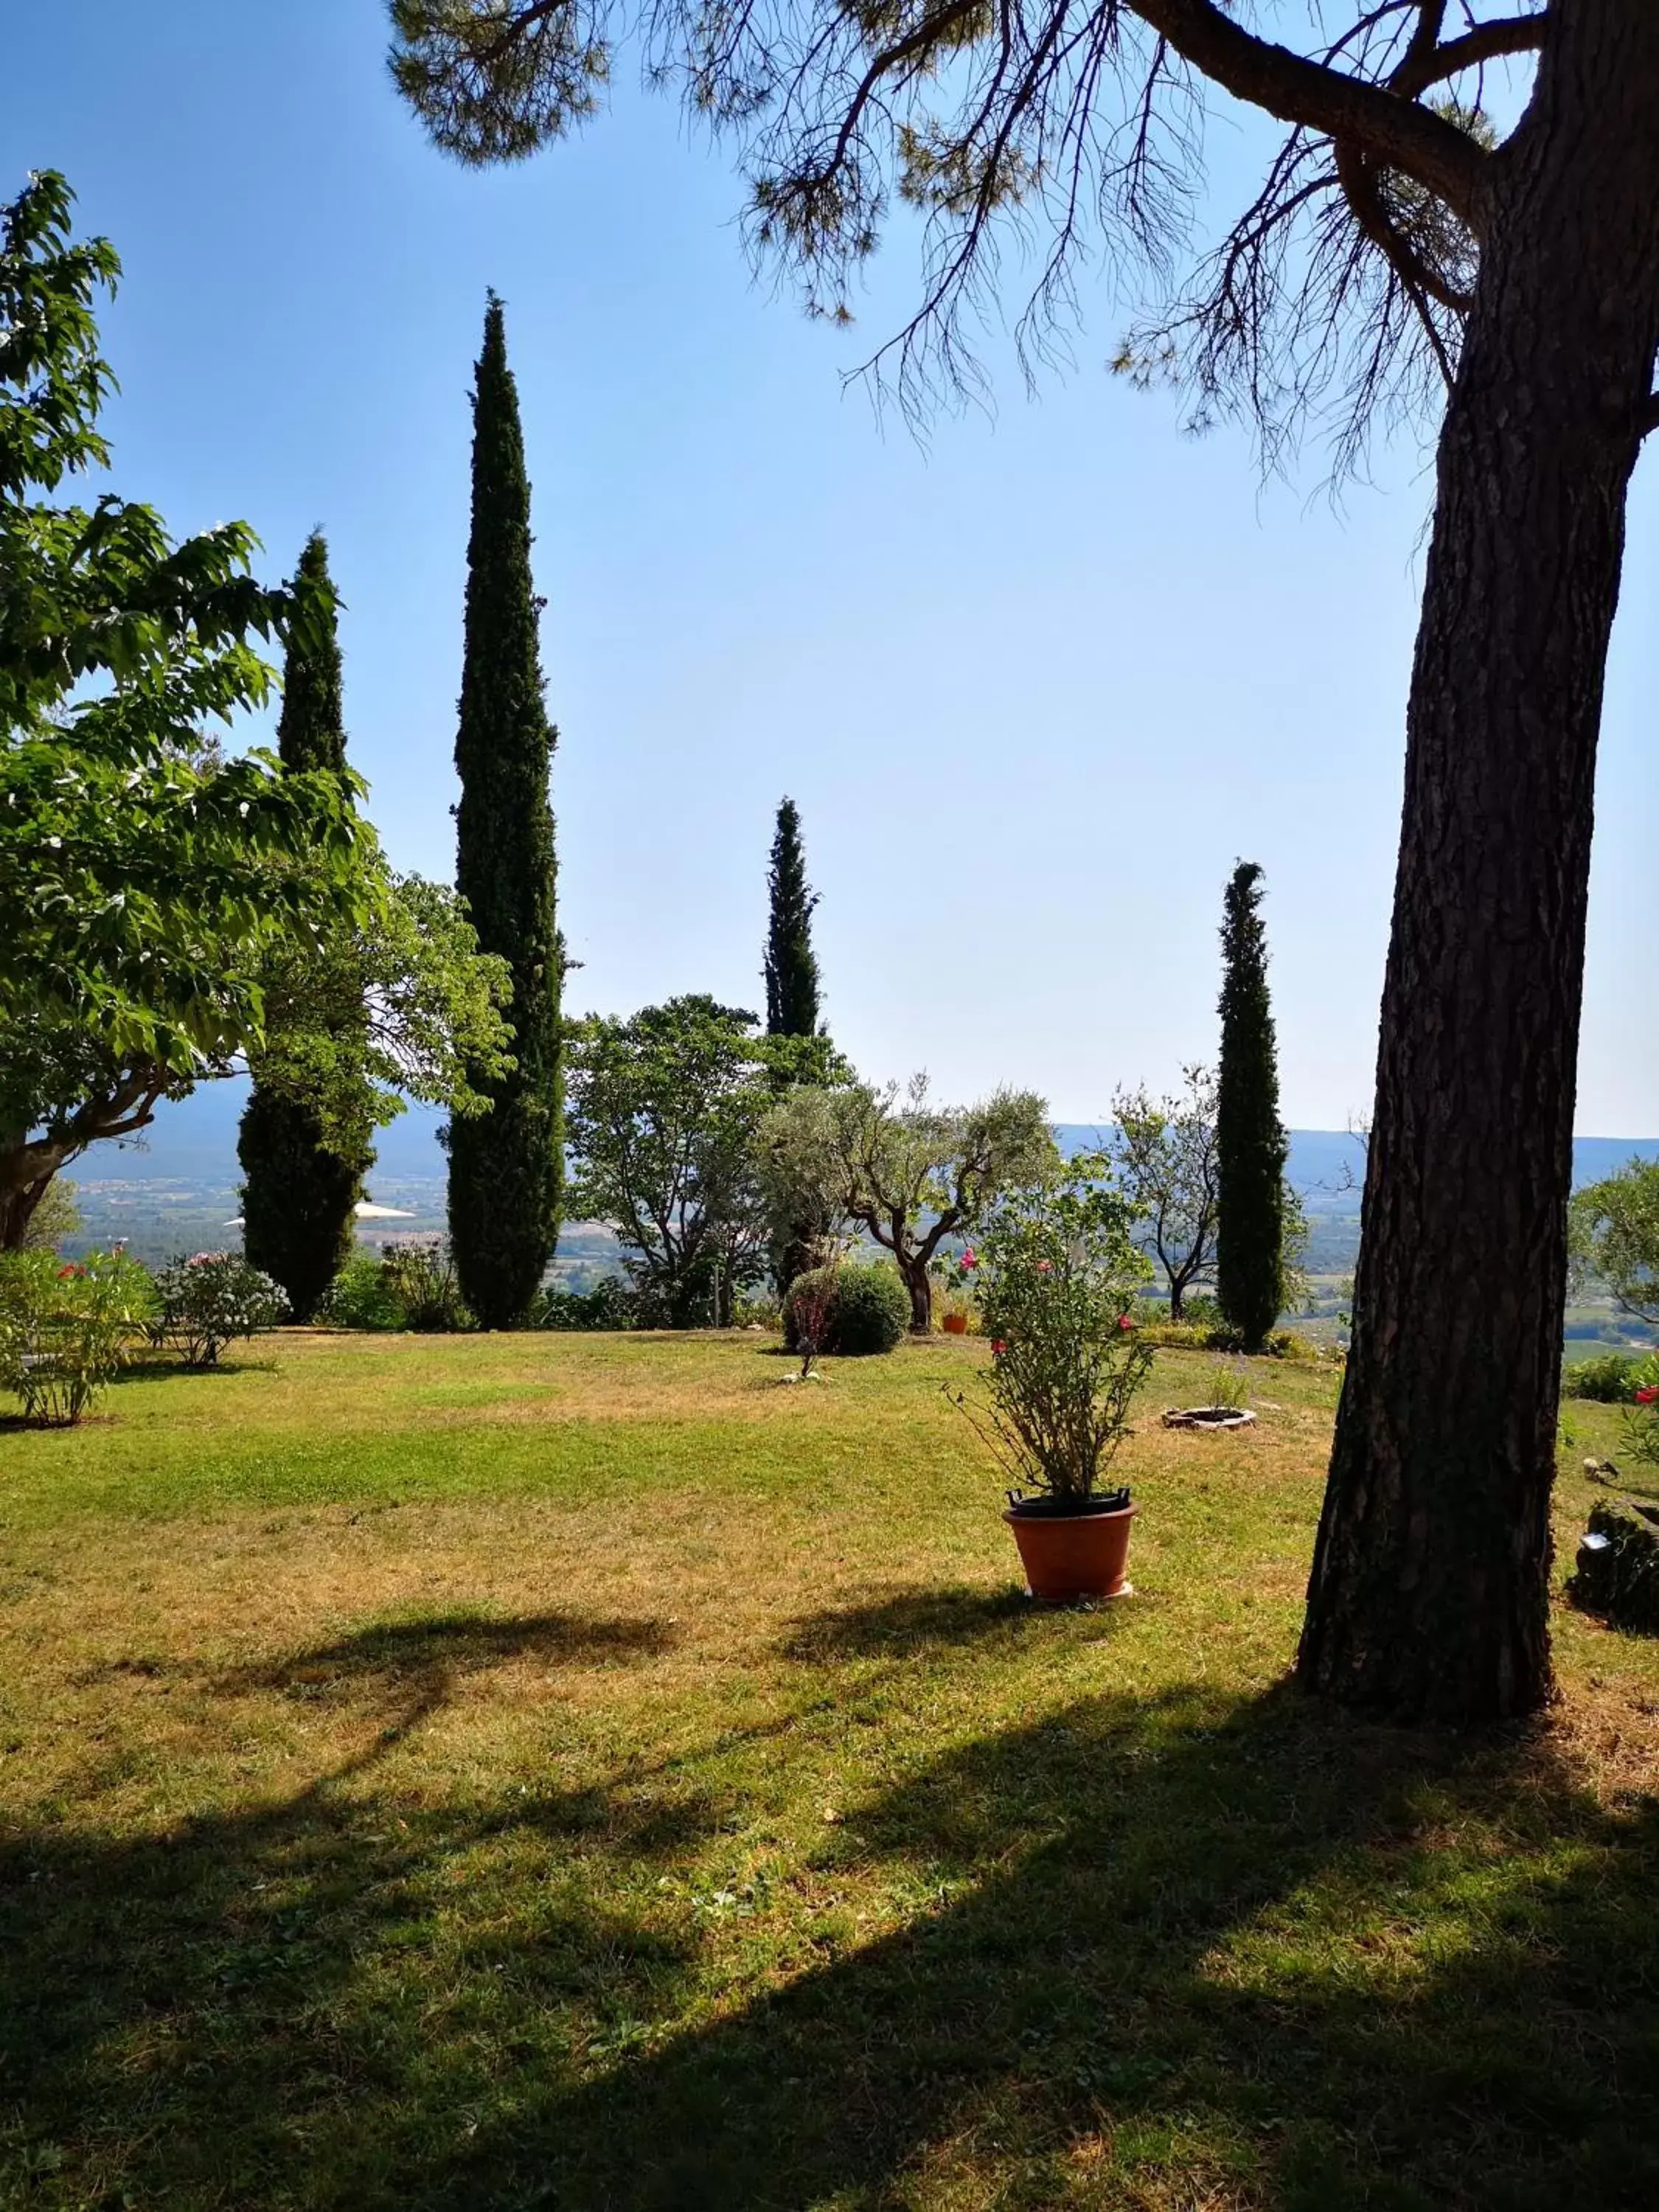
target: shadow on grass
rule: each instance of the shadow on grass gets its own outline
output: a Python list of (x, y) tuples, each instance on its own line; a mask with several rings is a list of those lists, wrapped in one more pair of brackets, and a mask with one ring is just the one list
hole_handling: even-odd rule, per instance
[(1018, 1632), (1018, 1628), (1042, 1617), (1024, 1589), (1013, 1585), (1001, 1590), (916, 1589), (858, 1607), (823, 1611), (798, 1621), (782, 1647), (787, 1656), (811, 1664), (842, 1659), (902, 1656)]
[(947, 1752), (828, 1831), (800, 1881), (801, 1899), (879, 1874), (911, 1902), (899, 1931), (863, 1943), (847, 1928), (778, 1986), (748, 1962), (717, 2009), (699, 1999), (700, 1929), (653, 1906), (709, 1811), (693, 1802), (672, 1835), (630, 1824), (630, 1783), (592, 1793), (582, 1820), (559, 1795), (471, 1807), (313, 1790), (294, 1802), (128, 1847), (40, 1832), (16, 1839), (0, 1866), (0, 2052), (7, 2102), (56, 2159), (29, 2202), (388, 2208), (560, 2207), (576, 2212), (889, 2212), (933, 2206), (1210, 2206), (1340, 2212), (1340, 2208), (1646, 2208), (1659, 2199), (1659, 1825), (1652, 1802), (1605, 1811), (1557, 1764), (1547, 1735), (1480, 1748), (1346, 1727), (1282, 1694), (1243, 1700), (1199, 1690), (1098, 1698)]
[(251, 1374), (276, 1374), (281, 1371), (279, 1361), (272, 1358), (222, 1358), (210, 1364), (188, 1364), (177, 1354), (164, 1356), (149, 1356), (128, 1361), (111, 1376), (107, 1388), (118, 1389), (125, 1383), (182, 1377), (198, 1379)]
[(234, 1694), (260, 1688), (284, 1690), (327, 1681), (379, 1677), (390, 1683), (447, 1684), (454, 1676), (529, 1656), (546, 1660), (628, 1658), (658, 1655), (671, 1648), (676, 1638), (669, 1625), (650, 1619), (599, 1619), (565, 1613), (503, 1617), (462, 1608), (402, 1621), (374, 1624), (327, 1644), (309, 1647), (283, 1659), (229, 1670), (215, 1678), (215, 1686)]

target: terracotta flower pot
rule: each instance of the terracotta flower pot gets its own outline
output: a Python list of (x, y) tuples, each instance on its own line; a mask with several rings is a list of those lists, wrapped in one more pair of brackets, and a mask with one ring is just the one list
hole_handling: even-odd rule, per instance
[(1061, 1515), (1006, 1511), (1003, 1516), (1013, 1532), (1031, 1595), (1038, 1602), (1059, 1604), (1085, 1598), (1109, 1599), (1133, 1594), (1125, 1575), (1131, 1528), (1137, 1509), (1132, 1504), (1112, 1511)]
[(960, 1335), (968, 1333), (968, 1316), (958, 1313), (946, 1313), (941, 1318), (941, 1327), (945, 1333)]

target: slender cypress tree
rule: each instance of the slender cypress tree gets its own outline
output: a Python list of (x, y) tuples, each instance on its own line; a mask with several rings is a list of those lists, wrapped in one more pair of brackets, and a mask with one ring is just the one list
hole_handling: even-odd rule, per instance
[[(353, 1211), (374, 1156), (371, 1149), (342, 1150), (325, 1142), (317, 1110), (285, 1092), (264, 1089), (256, 1081), (240, 1126), (238, 1152), (246, 1178), (241, 1192), (245, 1252), (249, 1261), (272, 1276), (287, 1291), (295, 1320), (309, 1321), (352, 1246)], [(309, 614), (306, 628), (291, 640), (286, 659), (283, 702), (277, 730), (278, 753), (285, 769), (341, 774), (346, 764), (341, 655), (337, 639), (337, 603), (324, 536), (314, 531), (301, 554), (294, 588)]]
[(818, 899), (807, 884), (799, 812), (793, 800), (786, 797), (778, 807), (769, 878), (770, 899), (769, 926), (764, 961), (769, 1035), (816, 1036), (819, 1023), (819, 970), (811, 939), (811, 918)]
[(452, 1121), (449, 1133), (449, 1227), (463, 1297), (484, 1327), (508, 1327), (524, 1321), (557, 1243), (563, 1189), (561, 997), (563, 957), (556, 921), (554, 821), (549, 798), (549, 767), (556, 737), (545, 712), (531, 556), (530, 498), (516, 387), (507, 362), (501, 301), (490, 293), (475, 384), (471, 520), (465, 605), (465, 657), (455, 757), (462, 788), (458, 818), (457, 888), (467, 902), (482, 950), (504, 957), (512, 969), (514, 1070), (495, 1082), (473, 1081), (493, 1103), (483, 1116)]
[(1279, 1118), (1275, 1033), (1267, 975), (1267, 956), (1260, 907), (1261, 869), (1247, 861), (1237, 866), (1225, 892), (1221, 937), (1224, 959), (1216, 1142), (1218, 1195), (1217, 1294), (1225, 1320), (1240, 1335), (1248, 1352), (1261, 1349), (1278, 1317), (1283, 1290), (1284, 1176), (1289, 1143)]
[[(778, 807), (769, 874), (769, 921), (764, 959), (768, 1034), (776, 1036), (816, 1036), (819, 1027), (819, 979), (817, 962), (811, 942), (811, 918), (818, 899), (807, 883), (799, 812), (793, 800), (786, 796)], [(775, 1223), (770, 1263), (778, 1296), (784, 1298), (796, 1276), (818, 1263), (821, 1224), (798, 1219)]]

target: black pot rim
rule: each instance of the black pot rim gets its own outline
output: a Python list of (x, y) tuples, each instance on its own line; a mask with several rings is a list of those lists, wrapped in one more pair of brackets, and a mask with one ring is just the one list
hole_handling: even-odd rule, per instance
[(1009, 1520), (1078, 1521), (1133, 1516), (1139, 1510), (1132, 1498), (1125, 1504), (1108, 1505), (1092, 1501), (1068, 1502), (1063, 1509), (1045, 1495), (1038, 1494), (1010, 1503), (1004, 1517)]

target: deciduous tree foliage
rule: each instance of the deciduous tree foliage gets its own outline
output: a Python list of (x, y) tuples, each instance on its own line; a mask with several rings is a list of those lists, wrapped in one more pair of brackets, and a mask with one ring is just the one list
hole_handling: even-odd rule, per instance
[(341, 778), (310, 771), (283, 776), (267, 754), (227, 761), (204, 732), (266, 700), (272, 675), (252, 641), (301, 634), (318, 611), (301, 594), (264, 590), (250, 574), (253, 534), (237, 523), (174, 544), (153, 509), (106, 495), (91, 508), (46, 503), (67, 477), (103, 466), (109, 457), (97, 420), (112, 379), (99, 350), (94, 301), (117, 282), (119, 264), (107, 243), (71, 241), (70, 189), (52, 173), (33, 178), (0, 224), (0, 1249), (18, 1245), (53, 1176), (91, 1142), (141, 1129), (161, 1099), (231, 1064), (263, 1032), (262, 962), (283, 935), (307, 944), (360, 910), (360, 827)]
[[(353, 1245), (354, 1210), (374, 1154), (366, 1146), (339, 1146), (326, 1140), (317, 1100), (256, 1081), (239, 1129), (238, 1154), (246, 1177), (241, 1192), (244, 1251), (250, 1264), (270, 1275), (285, 1291), (294, 1319), (308, 1322)], [(283, 702), (277, 728), (277, 751), (284, 770), (343, 775), (346, 765), (342, 662), (326, 544), (320, 532), (313, 532), (302, 550), (296, 580), (326, 611), (308, 636), (291, 643), (285, 660)], [(364, 1030), (363, 1012), (349, 1005), (341, 1010), (348, 1047)]]
[[(1075, 301), (1082, 256), (1146, 296), (1118, 363), (1130, 376), (1184, 380), (1200, 420), (1231, 409), (1255, 421), (1274, 461), (1308, 423), (1334, 426), (1339, 466), (1358, 460), (1373, 423), (1442, 404), (1434, 519), (1407, 719), (1405, 800), (1354, 1322), (1298, 1671), (1306, 1684), (1372, 1713), (1472, 1722), (1532, 1711), (1548, 1698), (1547, 1576), (1574, 1092), (1597, 734), (1633, 463), (1659, 418), (1659, 9), (1650, 0), (1267, 0), (1246, 11), (1211, 0), (920, 0), (848, 9), (839, 0), (785, 0), (766, 10), (672, 0), (641, 17), (655, 80), (681, 82), (697, 116), (742, 135), (752, 241), (798, 271), (813, 308), (838, 317), (896, 201), (921, 219), (921, 304), (890, 353), (905, 398), (974, 377), (965, 324), (998, 300), (1003, 240), (1035, 247), (1041, 276), (1019, 330), (1029, 358)], [(396, 80), (439, 145), (472, 162), (521, 157), (592, 112), (629, 16), (617, 0), (391, 0)], [(1212, 256), (1188, 252), (1207, 114), (1225, 95), (1285, 126), (1261, 187)]]
[(1240, 863), (1228, 885), (1224, 903), (1220, 1054), (1216, 1098), (1216, 1157), (1218, 1222), (1216, 1273), (1217, 1297), (1225, 1319), (1249, 1352), (1261, 1350), (1284, 1303), (1285, 1179), (1289, 1140), (1279, 1117), (1276, 1040), (1267, 980), (1265, 931), (1260, 911), (1261, 870), (1254, 863)]
[(759, 1279), (772, 1224), (757, 1167), (756, 1134), (782, 1087), (802, 1080), (822, 1082), (836, 1064), (827, 1039), (758, 1036), (757, 1016), (695, 994), (649, 1007), (626, 1021), (592, 1016), (573, 1033), (568, 1130), (575, 1177), (571, 1200), (583, 1218), (611, 1223), (623, 1246), (624, 1263), (651, 1320), (676, 1328), (729, 1320), (732, 1295)]
[(516, 386), (507, 362), (502, 304), (490, 295), (473, 401), (472, 507), (465, 607), (465, 659), (455, 758), (461, 783), (456, 881), (483, 950), (506, 960), (511, 971), (514, 1066), (506, 1074), (479, 1073), (477, 1086), (491, 1102), (487, 1115), (453, 1121), (449, 1132), (449, 1230), (465, 1303), (485, 1327), (507, 1327), (524, 1320), (558, 1241), (563, 1181), (562, 991), (563, 957), (556, 918), (554, 821), (547, 787), (555, 734), (545, 711), (531, 554), (530, 500)]

